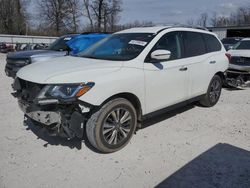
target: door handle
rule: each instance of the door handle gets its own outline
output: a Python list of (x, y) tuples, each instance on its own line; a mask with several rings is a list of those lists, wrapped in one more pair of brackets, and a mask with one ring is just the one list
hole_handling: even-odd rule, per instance
[(211, 61), (208, 63), (213, 64), (217, 63), (215, 62), (217, 61)]
[(178, 70), (181, 71), (187, 71), (189, 69), (186, 67), (182, 67)]

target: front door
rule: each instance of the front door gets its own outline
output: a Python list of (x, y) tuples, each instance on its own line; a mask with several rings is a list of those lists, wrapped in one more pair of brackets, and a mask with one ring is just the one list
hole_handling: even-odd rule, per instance
[[(144, 64), (145, 86), (146, 114), (180, 102), (184, 101), (188, 99), (188, 71), (187, 67), (188, 63), (182, 57), (183, 50), (181, 41), (178, 32), (171, 32), (164, 35), (156, 44), (151, 51), (146, 59)], [(158, 49), (162, 49), (167, 50), (171, 52), (170, 58), (171, 59), (159, 62), (154, 62), (150, 57), (151, 52)]]

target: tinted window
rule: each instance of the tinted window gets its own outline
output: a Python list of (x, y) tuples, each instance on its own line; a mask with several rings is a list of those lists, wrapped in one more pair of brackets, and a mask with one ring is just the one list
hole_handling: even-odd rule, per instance
[(67, 41), (71, 40), (72, 37), (61, 37), (59, 38), (54, 42), (50, 45), (48, 49), (55, 51), (66, 51), (70, 49), (67, 45), (66, 42), (69, 42)]
[(201, 55), (206, 53), (206, 49), (204, 40), (201, 34), (196, 32), (183, 32), (183, 36), (185, 49), (185, 57), (189, 57)]
[(207, 50), (207, 52), (211, 52), (220, 51), (221, 49), (221, 45), (217, 38), (215, 36), (208, 34), (203, 34), (204, 38), (206, 42)]
[[(181, 44), (180, 39), (177, 32), (171, 32), (173, 33), (168, 33), (163, 36), (156, 44), (151, 51), (152, 52), (156, 50), (167, 50), (171, 52), (170, 60), (180, 59), (182, 54), (181, 53)], [(150, 53), (148, 58), (146, 60), (147, 62), (150, 58)]]
[(240, 49), (238, 50), (242, 49), (242, 50), (246, 49), (250, 49), (250, 40), (244, 40), (240, 42), (235, 45), (234, 49)]
[(235, 44), (241, 40), (242, 39), (239, 39), (235, 38), (237, 39), (233, 38), (224, 38), (223, 40), (222, 38), (222, 43), (225, 44)]

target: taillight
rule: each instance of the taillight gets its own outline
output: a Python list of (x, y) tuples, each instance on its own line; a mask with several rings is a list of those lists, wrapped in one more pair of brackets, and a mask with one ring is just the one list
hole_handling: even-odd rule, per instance
[(225, 54), (229, 61), (230, 63), (231, 58), (231, 54), (227, 53)]

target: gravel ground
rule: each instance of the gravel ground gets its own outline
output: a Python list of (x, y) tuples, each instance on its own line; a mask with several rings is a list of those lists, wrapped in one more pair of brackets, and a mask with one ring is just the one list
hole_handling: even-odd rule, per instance
[(94, 151), (83, 141), (68, 141), (44, 136), (38, 137), (42, 131), (35, 127), (29, 121), (25, 123), (23, 114), (18, 108), (16, 100), (10, 95), (12, 79), (6, 77), (4, 72), (5, 60), (5, 55), (0, 54), (0, 150), (0, 187), (16, 188), (51, 187), (152, 187), (210, 187), (250, 187), (250, 90), (223, 90), (219, 103), (214, 108), (203, 108), (195, 105), (191, 105), (169, 114), (162, 115), (149, 119), (144, 123), (145, 128), (138, 131), (129, 144), (123, 150), (110, 154), (100, 154)]

